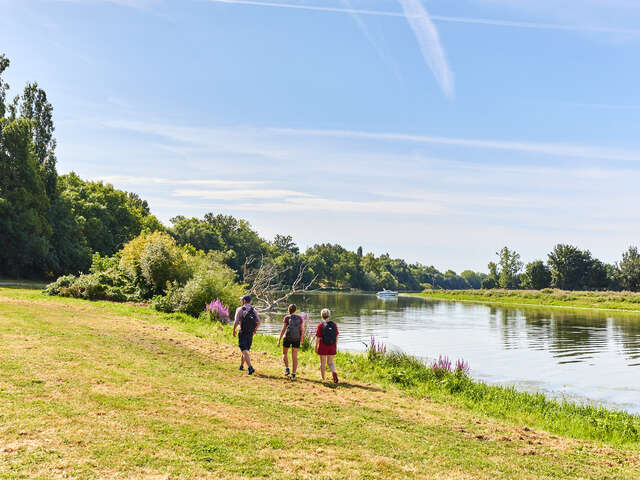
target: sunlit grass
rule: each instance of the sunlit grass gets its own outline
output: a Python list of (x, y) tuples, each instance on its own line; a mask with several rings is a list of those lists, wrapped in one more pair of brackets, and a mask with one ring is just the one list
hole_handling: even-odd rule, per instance
[[(600, 418), (597, 413), (568, 410), (526, 394), (482, 386), (461, 376), (446, 375), (437, 380), (420, 361), (399, 354), (385, 355), (372, 362), (364, 355), (339, 354), (337, 361), (342, 384), (321, 383), (314, 353), (303, 352), (296, 382), (284, 379), (275, 338), (257, 335), (252, 353), (257, 372), (253, 378), (237, 370), (239, 355), (229, 328), (180, 315), (162, 314), (142, 306), (46, 297), (32, 290), (0, 290), (0, 478), (307, 478), (311, 479), (394, 478), (603, 478), (635, 479), (640, 475), (638, 445), (611, 434), (607, 439), (614, 447), (586, 440), (574, 440), (532, 429), (544, 420), (541, 411), (557, 415), (558, 428), (586, 438), (599, 430), (579, 430), (574, 426), (586, 419)], [(614, 417), (612, 433), (622, 423)]]

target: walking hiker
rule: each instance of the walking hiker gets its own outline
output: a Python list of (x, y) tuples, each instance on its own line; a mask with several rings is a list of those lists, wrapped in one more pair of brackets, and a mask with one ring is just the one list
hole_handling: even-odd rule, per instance
[(334, 363), (334, 357), (337, 351), (338, 328), (335, 322), (330, 320), (331, 311), (325, 308), (321, 312), (322, 322), (319, 323), (316, 330), (316, 344), (315, 351), (320, 357), (320, 368), (322, 379), (325, 380), (326, 363), (328, 365), (332, 373), (334, 383), (338, 383), (338, 378)]
[(233, 335), (236, 336), (236, 331), (239, 325), (240, 329), (238, 335), (238, 344), (241, 351), (241, 363), (238, 370), (244, 370), (245, 362), (248, 367), (248, 374), (251, 375), (256, 371), (251, 364), (249, 352), (252, 344), (253, 337), (260, 325), (260, 320), (257, 312), (251, 305), (251, 295), (246, 295), (242, 297), (242, 306), (237, 309), (235, 315), (235, 319), (233, 327)]
[[(288, 308), (289, 315), (284, 317), (283, 325), (278, 342), (279, 347), (284, 335), (283, 350), (283, 359), (285, 367), (285, 376), (291, 375), (290, 379), (295, 380), (298, 362), (298, 353), (303, 337), (303, 319), (299, 315), (295, 314), (297, 308), (295, 304), (291, 304)], [(291, 373), (289, 368), (288, 351), (291, 347), (292, 369)]]

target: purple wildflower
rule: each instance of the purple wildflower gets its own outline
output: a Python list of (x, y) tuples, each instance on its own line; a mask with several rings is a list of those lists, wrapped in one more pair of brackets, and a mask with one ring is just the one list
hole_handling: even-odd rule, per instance
[(206, 310), (208, 313), (211, 320), (214, 321), (225, 323), (229, 321), (229, 309), (218, 299), (217, 299), (206, 305)]
[(376, 341), (375, 337), (371, 335), (371, 340), (368, 346), (368, 355), (369, 359), (374, 359), (379, 356), (383, 356), (387, 353), (387, 348), (385, 344), (381, 341)]
[(448, 357), (444, 355), (440, 355), (438, 359), (433, 363), (431, 367), (433, 371), (437, 377), (441, 377), (447, 373), (451, 372), (452, 362)]
[(455, 370), (454, 370), (456, 374), (465, 375), (465, 376), (469, 375), (470, 370), (470, 366), (468, 362), (467, 362), (463, 359), (458, 359), (456, 363)]

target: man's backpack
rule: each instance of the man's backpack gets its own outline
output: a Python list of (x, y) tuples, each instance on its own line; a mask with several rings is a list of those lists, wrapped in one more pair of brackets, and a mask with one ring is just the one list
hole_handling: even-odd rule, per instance
[(302, 322), (302, 318), (297, 315), (293, 314), (288, 316), (288, 324), (285, 333), (285, 339), (291, 343), (300, 341), (301, 336)]
[(323, 329), (322, 333), (323, 335), (322, 340), (323, 344), (328, 345), (332, 345), (336, 344), (337, 338), (337, 328), (336, 324), (332, 321), (323, 322)]
[(258, 321), (257, 315), (254, 308), (250, 306), (242, 306), (242, 315), (240, 324), (240, 328), (241, 332), (246, 334), (248, 333), (252, 334), (256, 330)]

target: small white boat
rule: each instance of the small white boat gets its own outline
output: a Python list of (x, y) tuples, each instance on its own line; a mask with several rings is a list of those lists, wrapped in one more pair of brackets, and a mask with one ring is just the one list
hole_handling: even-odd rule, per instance
[(398, 292), (396, 291), (385, 290), (377, 292), (377, 294), (376, 294), (378, 298), (386, 299), (395, 298), (398, 296)]

